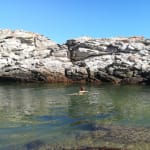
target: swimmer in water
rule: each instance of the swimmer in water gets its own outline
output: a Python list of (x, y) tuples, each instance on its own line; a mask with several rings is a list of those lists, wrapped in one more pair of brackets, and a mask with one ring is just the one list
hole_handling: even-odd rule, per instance
[(80, 88), (79, 95), (83, 95), (87, 93), (89, 91), (85, 91), (85, 88), (81, 86)]
[(66, 94), (69, 95), (84, 95), (89, 91), (85, 91), (85, 88), (81, 86), (79, 92), (70, 94)]

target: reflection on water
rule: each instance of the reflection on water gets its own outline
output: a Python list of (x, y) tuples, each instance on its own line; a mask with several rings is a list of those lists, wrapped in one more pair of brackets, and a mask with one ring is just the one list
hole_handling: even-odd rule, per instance
[[(34, 145), (40, 146), (47, 145), (56, 145), (58, 144), (68, 146), (90, 146), (95, 145), (99, 146), (103, 145), (105, 146), (134, 147), (138, 142), (140, 146), (145, 145), (149, 148), (148, 142), (149, 144), (150, 134), (149, 130), (150, 124), (150, 110), (149, 112), (150, 104), (150, 87), (146, 86), (116, 86), (108, 85), (94, 86), (86, 85), (86, 87), (89, 92), (85, 95), (79, 96), (67, 95), (69, 94), (77, 92), (80, 86), (81, 85), (69, 85), (55, 84), (51, 85), (47, 84), (43, 85), (35, 84), (19, 84), (11, 83), (3, 84), (0, 85), (0, 149), (8, 149), (14, 147), (15, 150), (19, 147), (24, 147), (24, 149), (28, 149)], [(34, 144), (31, 142), (36, 141)]]

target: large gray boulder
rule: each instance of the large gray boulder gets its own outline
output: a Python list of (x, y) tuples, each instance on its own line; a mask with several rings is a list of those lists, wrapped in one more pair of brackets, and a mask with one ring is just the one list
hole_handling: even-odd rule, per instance
[(64, 44), (60, 45), (41, 35), (35, 33), (18, 30), (13, 31), (8, 29), (6, 30), (0, 30), (0, 81), (7, 80), (37, 82), (99, 82), (126, 83), (132, 84), (139, 83), (150, 83), (150, 39), (145, 39), (142, 37), (135, 37), (123, 38), (123, 37), (104, 39), (105, 38), (96, 39), (85, 37), (74, 39), (69, 40)]

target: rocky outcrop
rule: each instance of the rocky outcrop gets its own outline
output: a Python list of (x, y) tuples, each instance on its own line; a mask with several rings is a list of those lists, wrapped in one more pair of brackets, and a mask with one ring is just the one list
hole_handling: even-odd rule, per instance
[(8, 80), (31, 81), (36, 82), (34, 81), (55, 82), (67, 82), (68, 80), (65, 75), (65, 70), (66, 68), (71, 66), (72, 64), (68, 56), (68, 48), (64, 45), (59, 45), (45, 37), (34, 33), (21, 31), (17, 30), (18, 31), (4, 30), (0, 30), (0, 76), (1, 80)]
[(66, 75), (70, 78), (79, 77), (80, 74), (80, 78), (85, 79), (89, 81), (103, 81), (117, 83), (126, 83), (130, 84), (143, 83), (149, 83), (150, 81), (150, 41), (149, 39), (145, 39), (142, 37), (119, 38), (99, 39), (95, 39), (89, 38), (85, 37), (87, 38), (82, 38), (70, 40), (68, 40), (66, 44), (68, 47), (70, 54), (72, 63), (73, 62), (74, 66), (68, 70), (67, 71)]
[(150, 39), (144, 39), (143, 37), (115, 38), (104, 39), (104, 38), (99, 39), (95, 39), (84, 37), (78, 39), (74, 39), (68, 40), (65, 44), (61, 45), (57, 44), (49, 39), (41, 35), (30, 32), (27, 32), (18, 30), (14, 31), (8, 30), (0, 30), (0, 80), (12, 80), (19, 81), (38, 82), (36, 81), (45, 82), (100, 82), (125, 83), (130, 83), (134, 84), (139, 83), (150, 83)]

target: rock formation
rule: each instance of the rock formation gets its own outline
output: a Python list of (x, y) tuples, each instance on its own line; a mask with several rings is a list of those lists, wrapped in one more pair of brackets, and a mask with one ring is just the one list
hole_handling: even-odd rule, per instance
[(35, 82), (35, 81), (54, 82), (65, 82), (68, 80), (65, 76), (65, 70), (66, 68), (71, 66), (72, 64), (69, 58), (68, 57), (68, 50), (66, 46), (64, 45), (59, 45), (48, 39), (43, 36), (34, 33), (21, 31), (17, 30), (16, 31), (6, 30), (0, 30), (0, 76), (1, 80), (11, 80)]
[(85, 37), (74, 39), (69, 40), (64, 44), (60, 45), (41, 35), (29, 32), (22, 31), (18, 30), (13, 31), (9, 30), (0, 30), (0, 80), (10, 80), (19, 81), (38, 82), (36, 81), (45, 82), (101, 82), (124, 83), (132, 84), (141, 83), (150, 83), (150, 39), (144, 39), (144, 37), (132, 37), (126, 38), (122, 37), (105, 39), (104, 38), (96, 39)]

